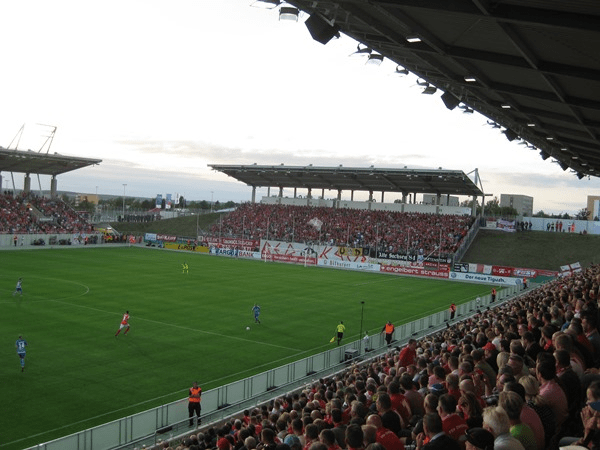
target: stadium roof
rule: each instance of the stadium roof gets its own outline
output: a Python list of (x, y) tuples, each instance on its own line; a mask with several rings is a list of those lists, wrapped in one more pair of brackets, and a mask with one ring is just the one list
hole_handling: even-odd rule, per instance
[(11, 150), (0, 147), (0, 171), (32, 174), (49, 175), (53, 176), (100, 163), (102, 160), (97, 159), (73, 157), (60, 155), (56, 153), (52, 154), (40, 153), (29, 150), (27, 151)]
[(386, 192), (421, 193), (476, 196), (484, 195), (477, 185), (463, 172), (454, 170), (431, 170), (368, 168), (362, 168), (299, 166), (227, 165), (208, 165), (213, 169), (224, 173), (253, 187), (269, 187), (344, 190)]
[[(585, 175), (600, 176), (600, 1), (595, 0), (352, 0), (285, 0), (312, 16), (306, 24), (314, 38), (325, 43), (333, 32), (339, 30), (367, 47), (364, 52), (377, 53), (397, 63), (399, 72), (406, 69), (421, 78), (418, 83), (430, 93), (436, 89), (446, 92), (442, 99), (450, 109), (458, 105), (465, 111), (476, 110), (488, 118), (491, 126), (504, 133), (509, 140), (522, 139), (525, 151), (538, 151), (543, 159), (551, 157), (563, 170), (572, 169), (580, 179)], [(276, 0), (263, 0), (272, 3), (280, 3)]]

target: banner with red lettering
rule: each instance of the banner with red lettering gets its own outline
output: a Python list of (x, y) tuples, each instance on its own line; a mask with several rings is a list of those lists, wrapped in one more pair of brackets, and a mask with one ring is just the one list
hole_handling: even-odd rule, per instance
[(224, 247), (229, 248), (237, 248), (243, 250), (252, 251), (260, 247), (260, 240), (254, 239), (220, 237), (202, 236), (198, 236), (198, 241), (202, 243), (206, 243), (210, 246)]
[(430, 270), (418, 267), (396, 266), (381, 264), (380, 267), (380, 271), (386, 273), (390, 273), (402, 275), (417, 276), (427, 277), (434, 278), (440, 278), (449, 279), (449, 270)]
[(500, 266), (492, 266), (492, 269), (491, 274), (495, 276), (508, 277), (512, 276), (513, 272), (513, 268), (512, 267)]
[(367, 256), (363, 255), (362, 248), (339, 247), (335, 246), (326, 246), (328, 245), (322, 247), (319, 256), (320, 259), (331, 260), (344, 261), (359, 262), (364, 263), (368, 261)]
[(274, 261), (312, 265), (317, 265), (317, 252), (309, 245), (299, 243), (295, 243), (275, 241), (261, 241), (261, 258), (267, 261)]
[(535, 278), (538, 274), (538, 270), (534, 269), (522, 268), (514, 268), (513, 271), (514, 276), (517, 277)]
[(156, 239), (157, 241), (170, 242), (174, 242), (177, 240), (177, 236), (168, 235), (164, 234), (156, 234)]
[(515, 221), (511, 221), (499, 219), (496, 224), (496, 228), (507, 232), (516, 232), (516, 223)]

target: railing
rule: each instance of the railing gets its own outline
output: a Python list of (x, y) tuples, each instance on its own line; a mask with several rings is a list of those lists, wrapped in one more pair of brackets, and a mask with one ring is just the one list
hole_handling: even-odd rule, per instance
[[(54, 245), (50, 243), (51, 239), (57, 243), (62, 240), (64, 241), (73, 240), (74, 235), (79, 233), (55, 233), (43, 234), (37, 233), (33, 234), (18, 234), (17, 245), (14, 245), (14, 234), (0, 234), (0, 248), (14, 249), (14, 247), (32, 249), (38, 247), (33, 245), (34, 241), (42, 238), (45, 242), (45, 246)], [(90, 237), (94, 235), (102, 236), (97, 233), (89, 233), (86, 235)], [(83, 244), (81, 244), (82, 248)]]
[[(217, 422), (304, 386), (315, 379), (333, 374), (342, 370), (349, 364), (366, 360), (387, 352), (387, 347), (384, 338), (380, 333), (369, 338), (369, 351), (365, 351), (363, 339), (358, 340), (329, 350), (205, 392), (202, 396), (202, 426)], [(176, 436), (196, 430), (198, 426), (189, 427), (187, 398), (174, 402), (32, 447), (27, 450), (125, 450), (144, 445), (155, 445), (159, 439), (171, 439)], [(443, 310), (431, 315), (396, 327), (394, 346), (405, 345), (409, 338), (420, 338), (444, 329), (449, 322), (449, 310)], [(453, 322), (457, 322), (490, 305), (492, 295), (487, 295), (457, 306), (456, 316)], [(513, 286), (499, 290), (496, 305), (516, 295), (520, 288)]]
[(475, 238), (480, 228), (480, 221), (481, 217), (478, 215), (473, 225), (466, 234), (461, 241), (461, 245), (455, 253), (453, 259), (453, 263), (460, 262)]

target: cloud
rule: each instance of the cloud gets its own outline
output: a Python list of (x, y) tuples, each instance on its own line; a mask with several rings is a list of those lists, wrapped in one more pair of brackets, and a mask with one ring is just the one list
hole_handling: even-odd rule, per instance
[(328, 166), (363, 167), (374, 165), (390, 167), (402, 167), (407, 164), (402, 161), (425, 158), (420, 154), (398, 155), (391, 158), (371, 154), (367, 154), (363, 157), (352, 155), (340, 155), (334, 152), (330, 152), (325, 149), (313, 149), (293, 151), (286, 149), (227, 146), (200, 141), (184, 140), (120, 140), (115, 144), (127, 148), (127, 154), (131, 153), (136, 156), (125, 159), (109, 158), (105, 162), (117, 166), (125, 163), (139, 169), (150, 168), (164, 172), (167, 165), (157, 167), (153, 166), (156, 156), (174, 162), (185, 160), (187, 166), (181, 169), (185, 171), (192, 165), (197, 168), (203, 165), (214, 164), (229, 164), (248, 165), (252, 164), (271, 165), (306, 166), (310, 164), (314, 166)]

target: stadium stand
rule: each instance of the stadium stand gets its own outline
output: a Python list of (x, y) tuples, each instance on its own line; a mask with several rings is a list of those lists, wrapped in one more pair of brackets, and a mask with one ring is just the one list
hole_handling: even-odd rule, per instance
[[(266, 239), (302, 242), (327, 242), (333, 245), (347, 245), (353, 247), (376, 247), (380, 250), (395, 252), (404, 252), (408, 248), (414, 252), (421, 250), (426, 254), (439, 251), (443, 257), (452, 254), (458, 249), (461, 240), (474, 222), (474, 217), (466, 216), (358, 210), (354, 209), (245, 203), (235, 210), (223, 217), (222, 222), (214, 224), (211, 231), (216, 235), (257, 239)], [(441, 242), (441, 249), (437, 249)]]
[[(277, 450), (300, 449), (307, 450), (357, 448), (395, 450), (406, 448), (425, 448), (422, 440), (433, 437), (423, 433), (423, 414), (439, 414), (444, 432), (457, 438), (456, 429), (472, 428), (458, 441), (484, 435), (478, 431), (482, 425), (493, 430), (492, 437), (497, 442), (509, 440), (515, 448), (557, 449), (559, 445), (584, 444), (596, 449), (600, 443), (600, 429), (597, 418), (600, 398), (600, 336), (596, 327), (600, 310), (597, 305), (600, 288), (600, 265), (594, 265), (578, 273), (524, 292), (516, 298), (495, 308), (479, 312), (474, 316), (418, 341), (411, 340), (403, 349), (395, 348), (373, 359), (356, 363), (338, 375), (315, 381), (303, 390), (289, 393), (222, 423), (204, 426), (199, 433), (159, 443), (152, 449), (198, 450), (215, 449), (248, 450), (266, 448)], [(560, 401), (568, 396), (570, 408), (565, 420), (557, 416), (568, 406)], [(402, 426), (392, 436), (389, 430), (398, 424)], [(319, 437), (315, 442), (309, 442), (315, 431)], [(379, 420), (368, 419), (371, 414), (380, 415)], [(331, 444), (332, 434), (323, 430), (332, 430), (336, 443)], [(358, 444), (348, 445), (351, 439), (359, 439)], [(509, 391), (516, 392), (517, 396), (500, 393)], [(375, 431), (365, 424), (377, 424)], [(496, 406), (500, 402), (506, 409)]]
[(31, 194), (21, 193), (15, 196), (9, 193), (0, 195), (0, 233), (25, 234), (40, 233), (44, 234), (61, 233), (89, 233), (93, 232), (93, 226), (60, 199), (49, 199)]

